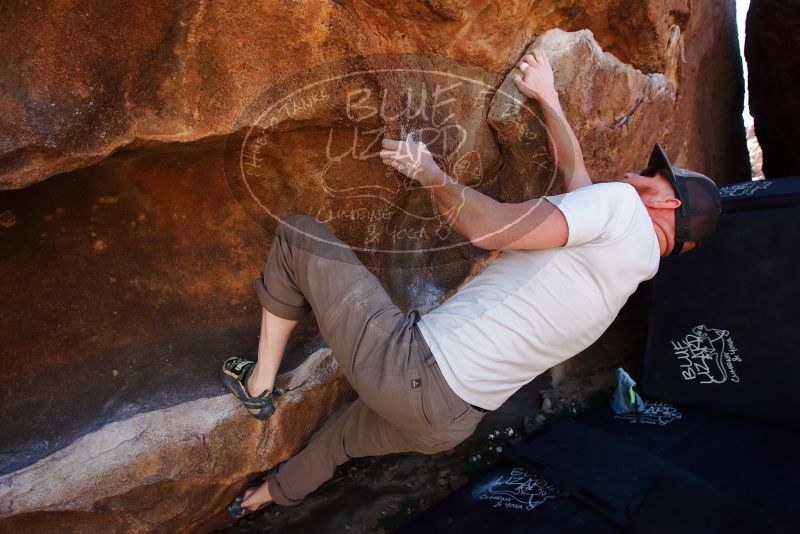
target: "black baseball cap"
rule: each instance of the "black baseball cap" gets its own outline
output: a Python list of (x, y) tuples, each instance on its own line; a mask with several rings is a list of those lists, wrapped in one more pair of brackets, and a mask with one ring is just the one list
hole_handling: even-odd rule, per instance
[(681, 206), (675, 210), (675, 241), (671, 255), (676, 255), (681, 253), (685, 242), (690, 241), (700, 244), (714, 233), (721, 210), (719, 190), (714, 182), (706, 176), (696, 172), (672, 166), (661, 146), (656, 144), (651, 153), (646, 169), (641, 172), (641, 176), (653, 176), (660, 171), (672, 184), (676, 192), (676, 196), (681, 202)]

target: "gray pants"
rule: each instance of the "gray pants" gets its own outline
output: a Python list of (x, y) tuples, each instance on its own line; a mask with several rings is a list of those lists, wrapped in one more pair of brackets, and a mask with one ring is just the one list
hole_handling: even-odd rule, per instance
[(323, 336), (330, 346), (342, 372), (359, 395), (357, 399), (314, 434), (307, 446), (268, 477), (268, 486), (275, 503), (282, 505), (297, 504), (332, 476), (336, 467), (352, 458), (407, 452), (435, 453), (451, 449), (470, 435), (484, 415), (454, 394), (443, 378), (436, 362), (415, 323), (420, 316), (415, 309), (405, 314), (393, 303), (374, 275), (367, 270), (348, 246), (336, 238), (326, 226), (307, 216), (291, 216), (278, 227), (263, 274), (256, 281), (256, 290), (262, 306), (275, 315), (296, 321), (312, 309)]

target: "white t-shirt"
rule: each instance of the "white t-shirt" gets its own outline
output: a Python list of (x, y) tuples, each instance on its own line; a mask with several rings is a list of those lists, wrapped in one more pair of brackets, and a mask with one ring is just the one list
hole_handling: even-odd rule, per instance
[(417, 324), (437, 361), (445, 379), (455, 393), (470, 404), (494, 410), (521, 387), (549, 368), (577, 354), (599, 338), (640, 283), (653, 277), (658, 269), (660, 258), (659, 246), (652, 222), (636, 190), (625, 183), (601, 183), (581, 188), (565, 194), (545, 197), (564, 214), (570, 230), (565, 247), (531, 251), (505, 251), (491, 264), (440, 306), (422, 317)]

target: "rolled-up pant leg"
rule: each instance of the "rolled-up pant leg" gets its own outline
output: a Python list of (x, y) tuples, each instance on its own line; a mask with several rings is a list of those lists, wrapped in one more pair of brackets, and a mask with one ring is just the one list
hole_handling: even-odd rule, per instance
[(412, 451), (432, 453), (451, 448), (468, 436), (482, 416), (452, 392), (444, 381), (414, 325), (418, 316), (416, 310), (405, 314), (393, 303), (378, 281), (359, 261), (351, 248), (336, 238), (327, 227), (309, 217), (292, 216), (278, 227), (263, 274), (255, 281), (260, 303), (273, 314), (289, 319), (298, 319), (313, 309), (323, 336), (331, 348), (340, 368), (359, 395), (358, 399), (314, 435), (305, 449), (282, 465), (267, 479), (270, 491), (276, 504), (289, 505), (297, 503), (331, 477), (336, 467), (351, 458)]
[(349, 246), (335, 237), (328, 228), (311, 217), (294, 215), (287, 218), (278, 228), (262, 275), (256, 279), (256, 291), (262, 306), (277, 316), (296, 321), (313, 309), (322, 335), (332, 349), (341, 369), (355, 387), (354, 369), (383, 348), (392, 336), (408, 321), (408, 317), (391, 300), (375, 276), (366, 269)]

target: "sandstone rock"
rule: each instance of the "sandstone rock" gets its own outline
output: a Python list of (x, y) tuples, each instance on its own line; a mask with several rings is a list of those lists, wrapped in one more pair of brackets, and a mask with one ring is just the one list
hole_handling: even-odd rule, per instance
[(748, 66), (749, 105), (754, 121), (755, 133), (763, 151), (763, 172), (766, 179), (800, 174), (800, 155), (797, 148), (797, 143), (800, 136), (800, 110), (797, 105), (798, 97), (797, 81), (800, 70), (800, 57), (795, 52), (800, 45), (800, 7), (795, 0), (751, 0), (746, 25), (745, 54)]
[[(527, 49), (526, 54), (537, 48), (545, 51), (553, 67), (558, 92), (568, 120), (573, 126), (581, 146), (586, 148), (584, 154), (588, 170), (594, 181), (611, 181), (623, 178), (625, 172), (640, 170), (643, 165), (642, 157), (654, 143), (664, 138), (671, 128), (675, 95), (673, 85), (661, 74), (645, 74), (602, 50), (589, 31), (567, 33), (556, 29), (539, 36)], [(548, 151), (546, 134), (537, 104), (525, 98), (516, 88), (512, 77), (520, 72), (514, 68), (506, 77), (492, 103), (487, 119), (495, 130), (504, 156), (504, 165), (502, 177), (504, 199), (518, 201), (561, 192), (561, 177), (556, 174)]]
[(11, 532), (37, 524), (40, 532), (103, 530), (107, 532), (186, 532), (199, 525), (217, 510), (223, 509), (253, 476), (269, 469), (297, 452), (315, 429), (327, 419), (352, 393), (329, 350), (320, 350), (292, 373), (280, 376), (279, 383), (286, 391), (274, 416), (264, 424), (250, 417), (231, 395), (200, 399), (169, 408), (138, 415), (124, 421), (110, 424), (30, 466), (0, 478), (0, 530)]
[[(215, 371), (225, 356), (255, 351), (258, 311), (251, 287), (276, 220), (263, 210), (318, 214), (372, 266), (400, 306), (426, 310), (486, 258), (442, 227), (426, 196), (348, 146), (356, 133), (365, 144), (379, 127), (389, 135), (424, 134), (430, 118), (352, 114), (375, 105), (349, 106), (359, 91), (395, 110), (459, 77), (442, 124), (462, 135), (435, 141), (437, 155), (454, 175), (495, 197), (520, 198), (545, 188), (523, 157), (524, 143), (514, 133), (527, 117), (501, 113), (493, 93), (534, 39), (551, 47), (570, 120), (577, 129), (595, 179), (606, 180), (643, 163), (657, 134), (674, 161), (725, 182), (745, 179), (747, 167), (740, 117), (741, 81), (732, 0), (646, 2), (565, 0), (540, 2), (460, 0), (400, 3), (302, 0), (290, 3), (275, 0), (245, 5), (234, 1), (122, 2), (111, 11), (103, 1), (52, 2), (3, 2), (0, 30), (0, 189), (28, 188), (0, 193), (2, 249), (0, 253), (0, 337), (2, 432), (3, 528), (71, 531), (181, 531), (222, 508), (249, 476), (279, 462), (297, 448), (348, 392), (339, 378), (306, 383), (286, 400), (302, 422), (275, 419), (268, 437), (253, 435), (256, 426), (220, 395)], [(310, 319), (288, 350), (289, 366), (320, 343)], [(281, 99), (332, 77), (325, 91), (300, 93), (263, 124), (256, 120)], [(555, 370), (562, 386), (586, 364), (584, 359)], [(241, 440), (260, 455), (228, 450)], [(253, 163), (249, 182), (240, 179), (243, 163)], [(24, 402), (28, 391), (38, 391), (35, 410)], [(608, 356), (598, 348), (591, 356), (591, 368)], [(542, 137), (529, 145), (539, 154), (546, 150)], [(254, 128), (270, 135), (246, 137)]]
[[(93, 164), (120, 147), (145, 141), (188, 142), (235, 131), (237, 115), (267, 89), (299, 71), (338, 58), (357, 65), (357, 58), (376, 53), (417, 53), (425, 56), (447, 58), (454, 69), (456, 63), (473, 65), (492, 75), (505, 75), (534, 37), (555, 26), (567, 30), (592, 29), (600, 45), (623, 61), (647, 72), (665, 72), (681, 87), (678, 121), (670, 141), (682, 161), (726, 182), (741, 177), (744, 149), (735, 121), (742, 90), (732, 0), (714, 0), (690, 5), (688, 0), (661, 2), (600, 1), (506, 2), (502, 7), (479, 0), (444, 2), (414, 2), (400, 7), (380, 1), (328, 3), (311, 0), (288, 4), (274, 0), (244, 7), (235, 2), (150, 2), (146, 8), (132, 1), (109, 10), (102, 0), (90, 0), (77, 13), (69, 2), (6, 2), (0, 28), (4, 49), (0, 67), (4, 82), (0, 91), (2, 142), (0, 146), (0, 187), (19, 187), (74, 168)], [(300, 35), (289, 28), (305, 28)], [(24, 31), (29, 39), (16, 39)]]
[(10, 228), (16, 224), (16, 219), (14, 215), (9, 209), (0, 213), (0, 226), (6, 228)]

